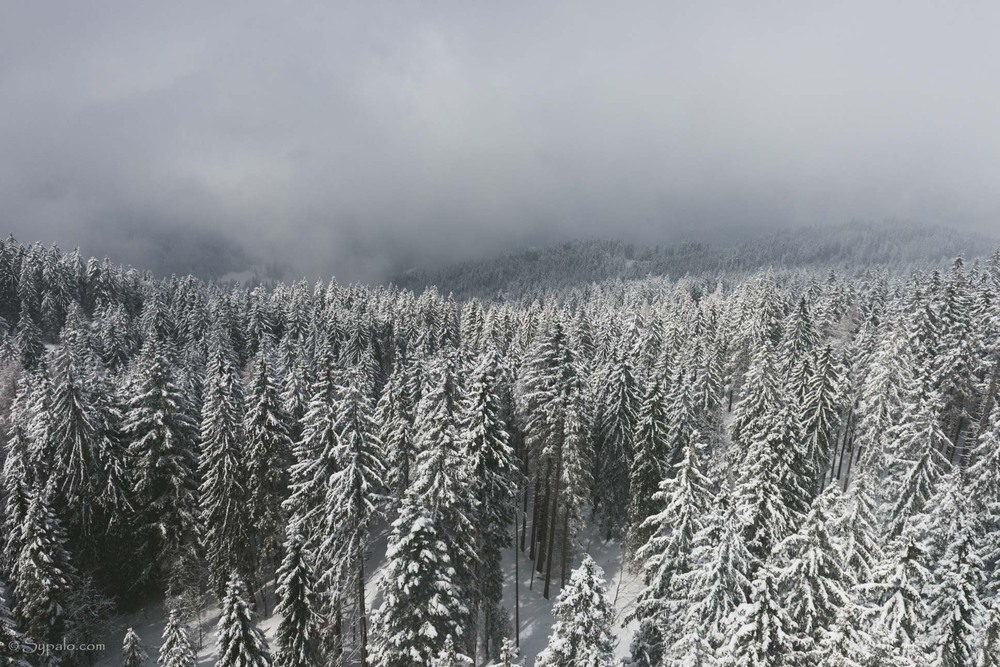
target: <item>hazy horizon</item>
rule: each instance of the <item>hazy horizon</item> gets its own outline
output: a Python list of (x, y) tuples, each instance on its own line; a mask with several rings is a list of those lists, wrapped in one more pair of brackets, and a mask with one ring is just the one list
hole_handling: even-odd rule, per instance
[(684, 237), (891, 218), (990, 233), (1000, 206), (1000, 138), (995, 121), (1000, 105), (1000, 47), (992, 37), (1000, 6), (976, 3), (945, 7), (929, 3), (845, 3), (821, 7), (785, 2), (736, 9), (676, 3), (547, 3), (543, 6), (446, 3), (240, 4), (236, 9), (199, 3), (139, 4), (96, 2), (77, 5), (22, 4), (9, 8), (0, 29), (0, 86), (5, 112), (0, 119), (0, 228), (26, 242), (52, 243), (162, 273), (279, 265), (293, 275), (332, 275), (345, 280), (375, 280), (402, 266), (440, 263), (581, 237), (664, 244)]

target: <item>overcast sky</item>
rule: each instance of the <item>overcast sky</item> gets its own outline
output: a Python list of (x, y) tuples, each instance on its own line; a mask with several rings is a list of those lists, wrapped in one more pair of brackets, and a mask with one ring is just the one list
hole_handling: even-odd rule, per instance
[(986, 231), (1000, 227), (1000, 3), (992, 2), (548, 2), (100, 2), (9, 2), (0, 10), (0, 225), (26, 243), (38, 240), (163, 271), (256, 260), (277, 262), (297, 274), (334, 274), (343, 279), (378, 278), (387, 266), (462, 258), (500, 247), (580, 236), (622, 237), (657, 243), (689, 230), (903, 218)]

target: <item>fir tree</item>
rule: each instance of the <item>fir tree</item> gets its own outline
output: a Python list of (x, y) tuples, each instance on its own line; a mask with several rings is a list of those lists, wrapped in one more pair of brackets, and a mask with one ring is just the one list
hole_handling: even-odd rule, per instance
[(502, 401), (498, 385), (502, 376), (501, 361), (496, 349), (491, 346), (480, 358), (471, 374), (468, 393), (462, 404), (460, 423), (461, 450), (471, 475), (470, 483), (477, 507), (475, 518), (477, 549), (481, 559), (477, 579), (485, 614), (483, 625), (483, 644), (488, 657), (494, 657), (501, 638), (493, 634), (500, 625), (495, 617), (502, 599), (503, 573), (501, 566), (501, 550), (510, 544), (510, 526), (514, 516), (518, 474), (515, 458), (504, 418)]
[(611, 362), (597, 416), (597, 442), (595, 453), (594, 499), (602, 514), (602, 521), (606, 534), (610, 537), (626, 527), (628, 518), (628, 504), (631, 468), (634, 454), (634, 443), (640, 397), (632, 359), (626, 351), (619, 351)]
[(725, 639), (726, 619), (741, 605), (748, 602), (754, 561), (744, 541), (742, 526), (736, 507), (726, 491), (717, 496), (715, 506), (705, 521), (705, 526), (695, 537), (691, 560), (698, 565), (689, 571), (677, 575), (679, 589), (686, 593), (687, 608), (683, 628), (685, 633), (700, 632), (705, 634), (713, 648), (719, 648)]
[(889, 645), (899, 650), (906, 649), (921, 637), (929, 614), (923, 596), (923, 590), (930, 580), (930, 574), (925, 563), (927, 557), (912, 529), (907, 529), (887, 550), (887, 556), (873, 571), (873, 584), (866, 588), (874, 606), (872, 632), (885, 637)]
[(539, 654), (535, 664), (539, 667), (574, 667), (580, 665), (599, 667), (609, 667), (614, 663), (613, 655), (616, 642), (612, 628), (614, 608), (606, 597), (603, 571), (588, 554), (578, 568), (574, 570), (565, 588), (561, 591), (552, 611), (555, 621), (546, 649)]
[[(643, 562), (643, 577), (646, 587), (639, 596), (634, 617), (655, 619), (660, 628), (677, 628), (676, 598), (684, 594), (673, 581), (675, 576), (689, 571), (692, 567), (691, 554), (696, 536), (704, 527), (704, 519), (712, 504), (710, 481), (702, 474), (699, 459), (700, 444), (691, 441), (685, 449), (683, 459), (675, 466), (674, 475), (661, 483), (657, 497), (664, 507), (663, 511), (647, 520), (653, 536), (637, 553), (637, 558)], [(674, 634), (667, 634), (668, 638), (675, 639)]]
[(983, 563), (978, 550), (966, 500), (959, 477), (953, 473), (946, 483), (954, 488), (955, 500), (948, 509), (947, 523), (940, 537), (946, 546), (942, 557), (936, 564), (933, 582), (928, 591), (931, 607), (930, 643), (931, 663), (934, 667), (957, 667), (973, 664), (977, 627), (984, 610), (978, 592), (982, 583)]
[(830, 498), (828, 493), (817, 498), (799, 530), (784, 540), (777, 550), (782, 567), (778, 575), (779, 585), (783, 592), (782, 607), (794, 621), (798, 636), (798, 644), (801, 650), (811, 652), (822, 642), (826, 633), (837, 618), (838, 611), (850, 605), (848, 590), (852, 582), (850, 576), (842, 569), (840, 553), (826, 529), (830, 519)]

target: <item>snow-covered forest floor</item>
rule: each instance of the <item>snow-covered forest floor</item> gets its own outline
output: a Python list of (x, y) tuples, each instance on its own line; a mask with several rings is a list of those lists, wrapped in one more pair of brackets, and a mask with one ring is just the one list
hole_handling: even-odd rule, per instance
[[(513, 614), (515, 602), (514, 554), (520, 554), (520, 653), (525, 667), (532, 667), (535, 657), (545, 648), (553, 623), (551, 609), (558, 592), (558, 583), (554, 587), (550, 600), (542, 596), (542, 581), (526, 554), (508, 547), (503, 553), (503, 567), (505, 574), (503, 605)], [(572, 567), (578, 566), (584, 554), (590, 555), (604, 571), (608, 593), (616, 611), (614, 631), (618, 638), (615, 655), (618, 660), (626, 658), (636, 622), (624, 623), (624, 619), (635, 607), (636, 600), (642, 589), (641, 577), (622, 565), (621, 542), (604, 540), (597, 526), (589, 524), (578, 539), (578, 552)], [(166, 622), (166, 608), (163, 600), (158, 600), (133, 613), (115, 618), (109, 622), (107, 635), (101, 640), (107, 648), (96, 660), (94, 667), (118, 667), (121, 663), (121, 638), (129, 627), (133, 628), (142, 640), (151, 662), (157, 661)], [(190, 633), (195, 644), (201, 638), (202, 646), (198, 653), (198, 667), (212, 667), (217, 657), (215, 630), (218, 622), (220, 610), (216, 603), (205, 608), (201, 621), (190, 626)], [(368, 581), (366, 589), (370, 604), (380, 604), (378, 585), (384, 571), (384, 567), (376, 567)], [(281, 617), (273, 613), (266, 618), (261, 619), (259, 625), (272, 646)], [(380, 539), (375, 541), (369, 563), (380, 563), (385, 553), (385, 531)], [(274, 608), (273, 581), (269, 587), (269, 610)], [(496, 663), (479, 660), (480, 665), (492, 665)]]

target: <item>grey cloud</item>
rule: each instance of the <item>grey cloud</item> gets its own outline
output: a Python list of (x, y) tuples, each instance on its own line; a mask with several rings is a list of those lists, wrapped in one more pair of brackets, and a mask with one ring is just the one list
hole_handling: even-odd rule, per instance
[(1000, 196), (1000, 69), (1000, 48), (993, 34), (1000, 8), (991, 3), (763, 3), (565, 2), (527, 3), (248, 3), (11, 3), (0, 27), (0, 220), (23, 241), (54, 242), (165, 272), (195, 268), (219, 252), (226, 258), (201, 272), (257, 261), (285, 266), (290, 273), (372, 279), (401, 264), (461, 258), (515, 244), (594, 235), (659, 242), (691, 230), (789, 225), (896, 217), (994, 231)]

